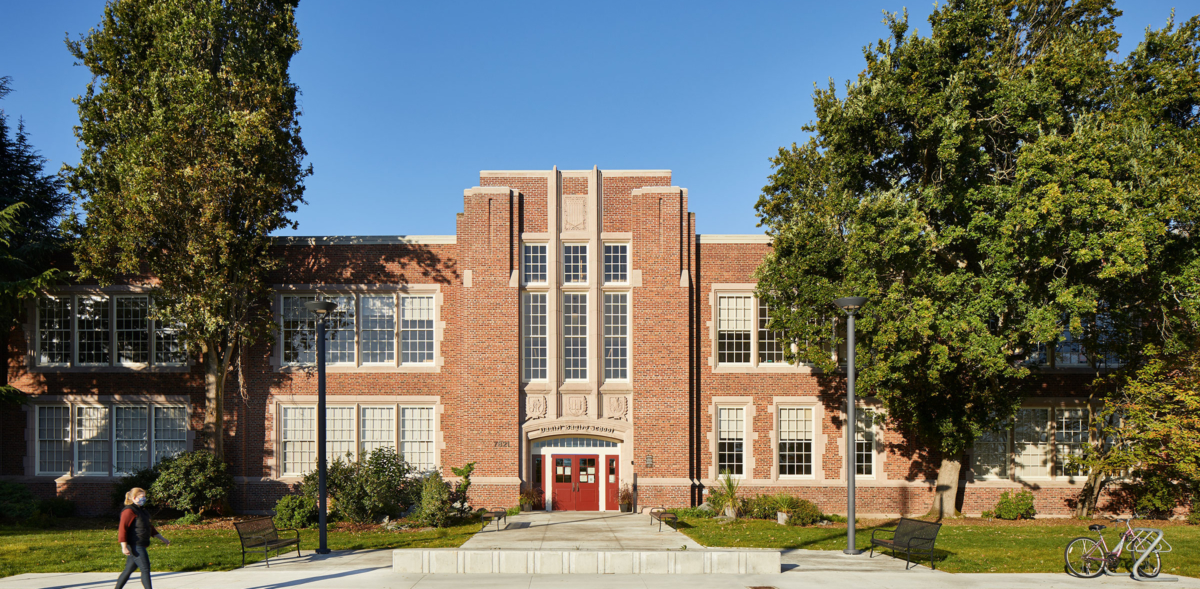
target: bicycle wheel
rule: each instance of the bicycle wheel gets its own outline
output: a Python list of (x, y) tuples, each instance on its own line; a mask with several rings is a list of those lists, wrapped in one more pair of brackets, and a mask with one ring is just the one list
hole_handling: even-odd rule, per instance
[[(1161, 561), (1159, 553), (1156, 549), (1154, 552), (1150, 553), (1138, 568), (1137, 573), (1140, 576), (1150, 578), (1156, 577), (1161, 570)], [(1136, 556), (1132, 564), (1136, 562)]]
[(1064, 552), (1064, 558), (1068, 573), (1081, 578), (1094, 578), (1100, 576), (1104, 571), (1105, 555), (1102, 549), (1094, 539), (1080, 536), (1069, 543)]

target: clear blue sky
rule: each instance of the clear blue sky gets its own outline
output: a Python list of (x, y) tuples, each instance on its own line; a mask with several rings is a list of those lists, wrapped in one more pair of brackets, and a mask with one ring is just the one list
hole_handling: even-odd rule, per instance
[[(758, 233), (753, 206), (770, 170), (768, 159), (782, 146), (804, 139), (799, 128), (812, 118), (812, 84), (842, 83), (863, 69), (862, 47), (886, 35), (881, 12), (909, 9), (911, 23), (925, 35), (932, 1), (856, 0), (837, 2), (427, 2), (303, 0), (297, 12), (304, 47), (292, 64), (293, 79), (303, 91), (302, 135), (316, 174), (307, 180), (307, 203), (296, 216), (300, 235), (453, 234), (464, 188), (477, 185), (481, 169), (591, 169), (673, 169), (675, 185), (687, 187), (701, 233)], [(0, 12), (0, 75), (12, 75), (14, 92), (0, 104), (12, 119), (23, 117), (33, 141), (54, 168), (79, 157), (71, 129), (78, 119), (71, 98), (83, 92), (89, 74), (74, 65), (62, 42), (100, 23), (103, 1), (4, 0)], [(1162, 27), (1174, 5), (1180, 21), (1200, 11), (1197, 1), (1118, 1), (1123, 53), (1136, 44), (1146, 26)]]

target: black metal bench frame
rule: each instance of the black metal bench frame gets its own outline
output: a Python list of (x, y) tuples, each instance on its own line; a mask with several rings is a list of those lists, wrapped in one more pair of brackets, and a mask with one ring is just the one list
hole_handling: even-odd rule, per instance
[(651, 526), (656, 519), (659, 523), (659, 531), (661, 532), (663, 521), (668, 520), (678, 523), (678, 516), (673, 513), (667, 512), (665, 507), (650, 508), (649, 513), (651, 520)]
[[(911, 567), (913, 555), (927, 555), (930, 560), (931, 569), (936, 570), (934, 558), (934, 545), (942, 524), (905, 518), (901, 518), (896, 528), (892, 529), (877, 529), (872, 532), (870, 558), (874, 556), (875, 546), (890, 549), (894, 558), (898, 551), (904, 551), (906, 560), (906, 571)], [(891, 539), (877, 538), (880, 533), (887, 534), (892, 534)]]
[[(245, 567), (245, 559), (247, 552), (262, 550), (267, 567), (269, 568), (269, 551), (276, 551), (278, 556), (279, 551), (294, 544), (297, 551), (297, 557), (301, 556), (300, 547), (299, 531), (295, 529), (280, 529), (276, 528), (271, 517), (261, 517), (234, 523), (242, 548), (242, 566)], [(278, 531), (290, 531), (296, 534), (296, 538), (278, 538)]]
[(492, 509), (483, 511), (481, 514), (481, 519), (483, 522), (483, 527), (481, 531), (485, 530), (489, 522), (492, 521), (496, 522), (497, 531), (501, 530), (500, 523), (502, 519), (507, 526), (507, 510), (505, 509), (494, 508)]

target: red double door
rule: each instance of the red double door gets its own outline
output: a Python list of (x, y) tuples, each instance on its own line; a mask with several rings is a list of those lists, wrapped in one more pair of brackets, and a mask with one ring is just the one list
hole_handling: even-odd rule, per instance
[(553, 455), (552, 460), (552, 508), (557, 511), (598, 511), (600, 507), (600, 492), (602, 480), (606, 482), (606, 501), (608, 509), (615, 509), (617, 502), (617, 456), (605, 456), (605, 463), (601, 463), (599, 455)]

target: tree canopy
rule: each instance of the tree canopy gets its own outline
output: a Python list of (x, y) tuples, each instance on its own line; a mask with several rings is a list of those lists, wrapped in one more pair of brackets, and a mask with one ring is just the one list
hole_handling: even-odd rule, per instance
[(206, 443), (220, 456), (224, 381), (236, 348), (271, 332), (268, 273), (280, 263), (269, 254), (271, 232), (296, 225), (289, 217), (303, 200), (306, 154), (300, 136), (298, 90), (288, 74), (289, 62), (301, 46), (294, 19), (295, 1), (228, 2), (219, 0), (118, 0), (107, 5), (100, 25), (76, 41), (66, 40), (70, 51), (95, 77), (76, 101), (81, 121), (75, 132), (83, 152), (79, 164), (63, 167), (70, 191), (78, 197), (87, 216), (76, 221), (81, 240), (75, 256), (81, 275), (109, 283), (124, 275), (148, 274), (155, 281), (153, 318), (176, 324), (192, 352), (199, 352), (206, 366)]
[(1148, 340), (1172, 348), (1189, 345), (1194, 336), (1184, 325), (1200, 299), (1200, 261), (1196, 237), (1200, 175), (1196, 125), (1200, 114), (1200, 17), (1147, 32), (1145, 40), (1123, 60), (1116, 60), (1118, 11), (1111, 0), (1044, 1), (952, 0), (932, 12), (928, 37), (910, 32), (906, 16), (887, 15), (890, 36), (865, 49), (866, 69), (840, 93), (833, 83), (813, 94), (817, 120), (803, 128), (809, 140), (780, 149), (757, 209), (775, 247), (757, 272), (759, 296), (769, 304), (772, 325), (798, 344), (789, 355), (827, 370), (837, 369), (827, 350), (833, 298), (855, 294), (871, 300), (859, 314), (860, 388), (881, 399), (889, 419), (943, 454), (935, 511), (952, 513), (962, 455), (981, 433), (1011, 419), (1021, 400), (1024, 380), (1037, 369), (1043, 349), (1052, 365), (1054, 345), (1067, 333), (1084, 345), (1093, 364), (1137, 363)]

